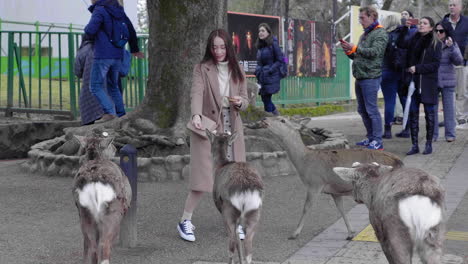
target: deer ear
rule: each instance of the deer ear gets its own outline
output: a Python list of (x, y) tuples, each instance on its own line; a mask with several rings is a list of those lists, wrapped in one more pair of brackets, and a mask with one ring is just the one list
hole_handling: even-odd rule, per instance
[(235, 132), (229, 137), (228, 142), (230, 144), (232, 144), (236, 139), (238, 135), (237, 131)]
[(379, 174), (383, 174), (388, 172), (392, 170), (393, 168), (392, 166), (382, 165), (380, 165), (379, 168)]
[(352, 168), (340, 167), (334, 167), (333, 170), (340, 178), (346, 182), (352, 182), (354, 174), (356, 169)]
[(85, 137), (78, 135), (74, 135), (74, 136), (78, 141), (80, 144), (83, 149), (86, 145)]

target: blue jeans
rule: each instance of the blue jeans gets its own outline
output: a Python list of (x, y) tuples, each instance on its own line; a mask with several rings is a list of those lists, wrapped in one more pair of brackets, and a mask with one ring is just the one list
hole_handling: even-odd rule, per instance
[[(91, 72), (91, 80), (90, 89), (91, 93), (95, 95), (102, 107), (105, 113), (115, 115), (125, 113), (122, 95), (118, 87), (119, 71), (122, 61), (121, 59), (94, 59), (94, 60)], [(107, 85), (107, 91), (104, 89)]]
[(272, 112), (276, 110), (276, 108), (272, 101), (272, 94), (261, 94), (261, 98), (264, 104), (264, 110), (267, 112)]
[[(439, 88), (439, 92), (442, 93), (442, 97), (443, 113), (444, 118), (445, 138), (456, 138), (456, 131), (455, 126), (456, 128), (455, 107), (455, 87), (448, 87), (444, 88)], [(438, 109), (439, 104), (437, 103), (436, 108), (434, 136), (433, 134), (434, 139), (438, 139), (439, 134), (438, 121)]]
[(390, 125), (393, 121), (395, 108), (397, 89), (398, 91), (399, 79), (400, 73), (397, 72), (384, 70), (382, 74), (382, 78), (381, 87), (384, 98), (384, 105), (385, 103), (384, 110), (385, 108), (384, 115), (384, 121), (385, 125)]
[(380, 77), (378, 78), (370, 79), (366, 79), (356, 80), (355, 85), (355, 90), (358, 106), (358, 112), (361, 116), (365, 127), (367, 132), (366, 137), (371, 141), (375, 140), (379, 143), (382, 143), (382, 135), (383, 131), (382, 126), (382, 120), (378, 109), (377, 100), (377, 95), (380, 87), (381, 79)]

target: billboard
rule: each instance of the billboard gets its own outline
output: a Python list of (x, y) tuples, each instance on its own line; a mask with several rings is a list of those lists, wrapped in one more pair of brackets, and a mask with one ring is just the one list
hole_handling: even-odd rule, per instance
[(272, 35), (277, 37), (281, 46), (280, 23), (280, 17), (276, 16), (269, 16), (253, 14), (232, 12), (228, 11), (228, 31), (231, 36), (236, 54), (244, 70), (248, 76), (254, 76), (255, 69), (257, 64), (256, 57), (257, 51), (256, 44), (258, 37), (258, 25), (262, 23), (267, 23), (270, 27), (272, 31)]
[(286, 54), (288, 58), (289, 70), (289, 75), (301, 77), (334, 77), (336, 73), (336, 53), (332, 44), (333, 34), (332, 24), (298, 19), (288, 19), (285, 23), (287, 46)]

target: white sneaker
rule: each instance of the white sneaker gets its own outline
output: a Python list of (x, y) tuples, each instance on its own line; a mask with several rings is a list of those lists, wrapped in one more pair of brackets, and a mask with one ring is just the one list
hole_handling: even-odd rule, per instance
[(461, 130), (468, 130), (468, 123), (464, 123), (466, 124), (461, 124), (456, 126), (456, 129)]
[(245, 238), (245, 234), (241, 225), (238, 225), (237, 231), (239, 235), (239, 239), (242, 240), (246, 239)]
[(195, 231), (195, 226), (193, 225), (192, 224), (190, 220), (184, 220), (184, 221), (178, 224), (177, 228), (179, 232), (180, 237), (185, 240), (188, 241), (193, 242), (195, 241), (195, 237), (193, 231), (194, 229)]

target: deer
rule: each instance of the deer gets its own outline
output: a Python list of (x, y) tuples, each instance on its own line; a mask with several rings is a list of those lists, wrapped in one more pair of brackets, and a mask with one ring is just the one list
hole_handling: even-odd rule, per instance
[(390, 264), (396, 264), (411, 263), (413, 252), (416, 250), (423, 263), (433, 264), (441, 263), (442, 249), (445, 230), (445, 192), (438, 178), (428, 174), (422, 170), (414, 168), (403, 168), (395, 169), (391, 166), (381, 165), (377, 163), (363, 164), (356, 162), (351, 168), (341, 167), (335, 167), (333, 171), (344, 180), (353, 184), (353, 195), (356, 202), (365, 204), (369, 210), (369, 219), (386, 257)]
[(294, 232), (290, 235), (289, 239), (296, 239), (302, 231), (308, 213), (313, 204), (317, 199), (319, 194), (323, 193), (331, 195), (340, 214), (342, 216), (348, 232), (346, 239), (350, 240), (354, 237), (355, 233), (345, 213), (343, 203), (343, 196), (350, 196), (352, 192), (353, 186), (349, 183), (345, 182), (333, 172), (333, 168), (339, 166), (350, 166), (354, 161), (367, 162), (371, 162), (375, 161), (383, 164), (390, 165), (396, 168), (402, 167), (403, 163), (399, 157), (393, 154), (388, 152), (363, 149), (328, 149), (322, 150), (310, 149), (305, 146), (298, 131), (298, 126), (285, 117), (267, 117), (262, 120), (260, 126), (266, 128), (274, 134), (278, 140), (278, 143), (285, 149), (301, 180), (307, 189), (306, 193), (306, 197), (299, 222)]
[(80, 167), (74, 178), (72, 191), (75, 203), (78, 210), (81, 228), (84, 240), (83, 264), (109, 264), (112, 244), (118, 237), (120, 230), (120, 222), (130, 206), (132, 192), (130, 184), (126, 176), (120, 167), (109, 159), (115, 155), (115, 148), (112, 143), (114, 138), (109, 137), (107, 132), (103, 132), (102, 135), (96, 134), (90, 135), (85, 137), (76, 135), (82, 147), (84, 154), (80, 160)]
[[(263, 193), (264, 188), (262, 178), (255, 168), (245, 162), (236, 162), (230, 161), (227, 157), (228, 146), (237, 138), (238, 133), (222, 133), (210, 132), (207, 128), (206, 133), (211, 144), (211, 151), (213, 163), (213, 173), (214, 177), (213, 194), (213, 199), (216, 207), (222, 216), (227, 230), (229, 241), (229, 258), (228, 263), (233, 264), (235, 251), (237, 249), (239, 256), (240, 263), (242, 263), (252, 264), (252, 243), (260, 217)], [(242, 245), (237, 232), (237, 228), (241, 223), (245, 230), (244, 247)]]

